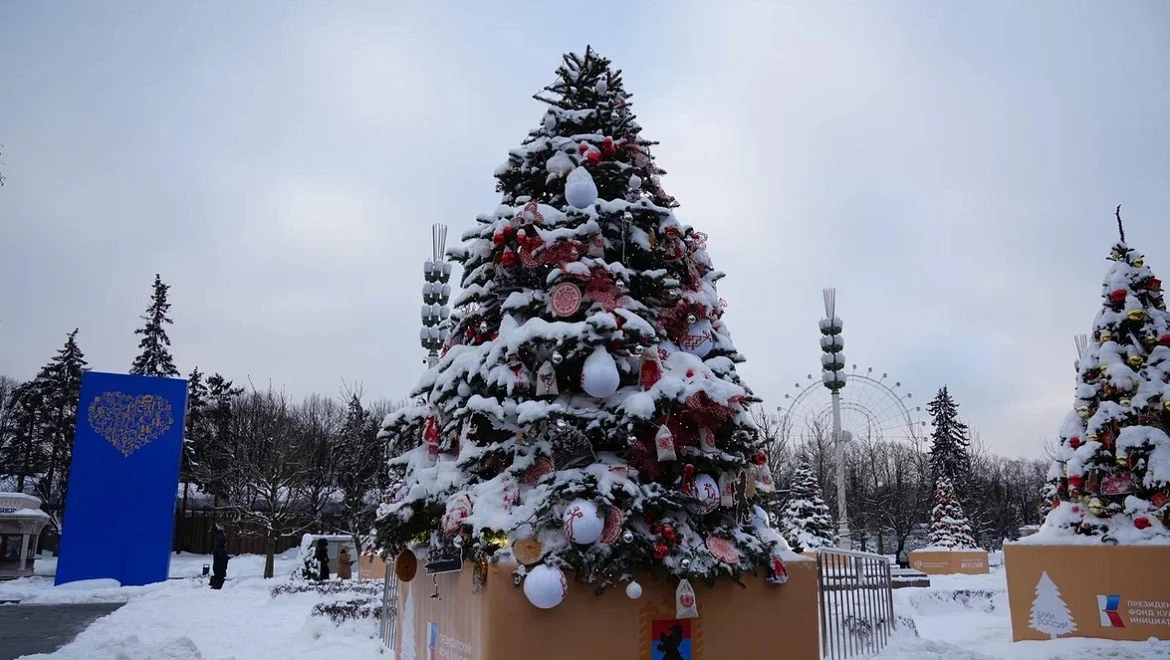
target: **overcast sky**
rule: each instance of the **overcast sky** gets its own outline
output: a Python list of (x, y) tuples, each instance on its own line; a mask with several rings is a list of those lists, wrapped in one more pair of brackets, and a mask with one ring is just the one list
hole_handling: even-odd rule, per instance
[(543, 108), (529, 97), (552, 79), (562, 52), (592, 45), (622, 68), (646, 137), (655, 140), (665, 188), (680, 200), (679, 219), (710, 234), (709, 252), (728, 277), (720, 285), (748, 384), (773, 407), (818, 365), (822, 286), (837, 286), (849, 362), (891, 374), (922, 403), (945, 382), (993, 451), (1036, 456), (1072, 405), (1074, 334), (1087, 331), (1097, 309), (1106, 256), (1116, 235), (1111, 209), (1121, 202), (1131, 244), (1146, 253), (1155, 272), (1170, 279), (1170, 5), (1163, 2), (638, 3), (624, 2), (533, 3), (41, 2), (0, 1), (0, 137), (7, 185), (0, 189), (0, 374), (30, 378), (75, 327), (92, 368), (124, 372), (136, 354), (136, 329), (156, 271), (172, 286), (174, 356), (184, 374), (194, 366), (301, 394), (338, 392), (343, 380), (361, 382), (372, 397), (402, 397), (421, 373), (417, 312), (431, 222), (448, 222), (453, 238), (498, 204), (492, 171), (538, 122)]

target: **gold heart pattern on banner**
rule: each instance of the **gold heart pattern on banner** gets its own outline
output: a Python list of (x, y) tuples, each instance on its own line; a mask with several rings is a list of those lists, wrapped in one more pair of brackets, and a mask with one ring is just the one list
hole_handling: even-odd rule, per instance
[(174, 422), (172, 408), (169, 402), (161, 396), (148, 394), (133, 396), (120, 392), (106, 392), (94, 398), (88, 409), (89, 424), (93, 429), (126, 457), (166, 433)]

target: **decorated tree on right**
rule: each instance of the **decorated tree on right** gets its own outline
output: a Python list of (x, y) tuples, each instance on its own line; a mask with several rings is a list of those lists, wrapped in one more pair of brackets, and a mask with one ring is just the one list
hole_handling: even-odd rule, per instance
[(928, 541), (928, 545), (933, 548), (943, 548), (956, 550), (977, 548), (969, 523), (956, 496), (952, 482), (946, 476), (940, 476), (937, 481), (934, 497), (934, 505)]
[(790, 497), (781, 513), (781, 524), (782, 534), (793, 549), (798, 552), (813, 550), (822, 547), (832, 547), (836, 545), (836, 531), (827, 505), (823, 500), (821, 488), (813, 471), (807, 463), (801, 463), (794, 472)]
[(1170, 542), (1170, 438), (1166, 431), (1170, 426), (1170, 320), (1163, 296), (1162, 286), (1140, 254), (1126, 245), (1119, 213), (1118, 224), (1121, 239), (1110, 252), (1111, 264), (1102, 287), (1103, 304), (1077, 362), (1077, 390), (1074, 410), (1066, 417), (1046, 490), (1052, 507), (1045, 521), (1044, 533), (1073, 533), (1099, 537), (1105, 543)]

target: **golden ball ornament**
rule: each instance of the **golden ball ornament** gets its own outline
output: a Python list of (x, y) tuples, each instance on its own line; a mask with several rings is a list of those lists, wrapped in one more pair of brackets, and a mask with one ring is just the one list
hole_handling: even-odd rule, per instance
[(1117, 454), (1115, 458), (1116, 464), (1120, 467), (1128, 467), (1129, 460), (1127, 455), (1121, 454)]
[(1098, 442), (1100, 437), (1096, 434), (1089, 434), (1087, 437), (1089, 441), (1094, 442)]
[(1146, 314), (1144, 310), (1140, 309), (1135, 309), (1128, 312), (1127, 311), (1126, 318), (1131, 321), (1138, 322), (1142, 321), (1146, 318)]
[(1076, 411), (1081, 418), (1087, 418), (1091, 416), (1091, 412), (1088, 406), (1080, 406), (1076, 408)]
[(1134, 367), (1140, 367), (1144, 362), (1144, 358), (1139, 355), (1132, 355), (1126, 358), (1126, 362), (1129, 366)]
[[(1113, 341), (1113, 332), (1105, 330), (1100, 333), (1100, 341), (1103, 343)], [(1105, 370), (1105, 365), (1101, 365), (1102, 372)]]
[(1124, 407), (1129, 407), (1132, 403), (1131, 399), (1127, 398), (1123, 398), (1119, 400), (1119, 404)]
[(1136, 257), (1132, 262), (1132, 266), (1141, 268), (1140, 267), (1144, 266), (1144, 259), (1141, 257)]
[(1105, 512), (1105, 507), (1103, 503), (1100, 499), (1093, 497), (1087, 502), (1087, 506), (1090, 513), (1095, 516), (1100, 516)]
[(1093, 498), (1090, 496), (1086, 494), (1087, 495), (1082, 495), (1081, 500), (1082, 504), (1088, 505)]
[(1170, 400), (1165, 400), (1163, 406), (1164, 410), (1168, 413), (1170, 413)]

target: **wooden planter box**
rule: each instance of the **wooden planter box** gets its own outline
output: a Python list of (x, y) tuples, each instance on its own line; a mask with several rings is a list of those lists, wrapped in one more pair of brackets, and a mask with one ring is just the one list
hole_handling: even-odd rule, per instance
[[(478, 594), (472, 592), (473, 567), (468, 563), (461, 572), (428, 577), (421, 571), (411, 583), (400, 583), (396, 660), (513, 660), (517, 658), (555, 658), (559, 660), (658, 660), (663, 656), (654, 652), (660, 633), (681, 622), (691, 641), (683, 660), (723, 660), (780, 657), (790, 660), (819, 660), (816, 562), (795, 558), (786, 561), (790, 581), (783, 585), (770, 585), (761, 577), (743, 576), (745, 588), (721, 581), (712, 590), (703, 583), (695, 584), (699, 618), (676, 621), (674, 584), (641, 580), (644, 592), (639, 600), (628, 599), (621, 585), (595, 597), (592, 586), (569, 581), (566, 601), (551, 610), (540, 610), (529, 603), (522, 590), (513, 585), (513, 565), (489, 565), (484, 589)], [(431, 598), (437, 582), (440, 599)]]
[(386, 575), (387, 565), (383, 559), (377, 555), (363, 555), (359, 555), (357, 577), (362, 580), (374, 579), (383, 580)]
[(989, 574), (989, 555), (985, 550), (923, 551), (916, 550), (909, 553), (909, 566), (913, 569), (929, 575), (960, 574)]
[(1150, 638), (1170, 639), (1170, 546), (1051, 545), (1005, 544), (1004, 554), (1014, 641), (1054, 639), (1060, 637), (1091, 637), (1117, 640), (1144, 641)]

